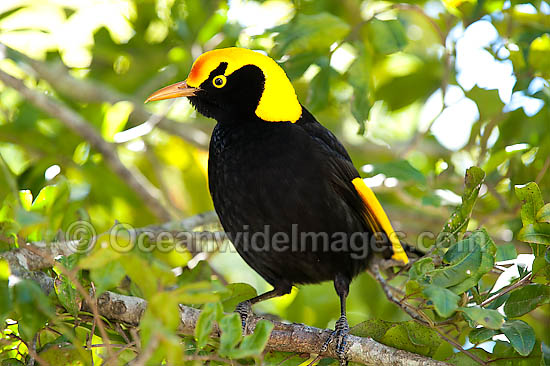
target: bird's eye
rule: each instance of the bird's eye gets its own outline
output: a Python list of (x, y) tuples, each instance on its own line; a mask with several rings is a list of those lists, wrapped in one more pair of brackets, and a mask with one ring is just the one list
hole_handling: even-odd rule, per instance
[(213, 85), (218, 88), (223, 88), (221, 87), (225, 86), (226, 82), (227, 81), (225, 76), (223, 75), (217, 75), (213, 80)]

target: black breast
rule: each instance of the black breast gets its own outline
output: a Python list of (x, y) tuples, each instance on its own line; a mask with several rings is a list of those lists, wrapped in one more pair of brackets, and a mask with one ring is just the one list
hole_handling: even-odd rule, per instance
[(351, 278), (366, 267), (366, 248), (353, 244), (353, 249), (347, 244), (340, 245), (333, 240), (341, 233), (349, 238), (350, 234), (368, 230), (359, 212), (348, 204), (333, 180), (333, 169), (319, 145), (303, 128), (288, 122), (268, 122), (254, 120), (235, 123), (218, 123), (213, 133), (210, 145), (209, 168), (209, 185), (215, 208), (223, 226), (239, 253), (248, 264), (274, 286), (301, 283), (313, 283), (334, 279), (335, 273), (341, 273)]

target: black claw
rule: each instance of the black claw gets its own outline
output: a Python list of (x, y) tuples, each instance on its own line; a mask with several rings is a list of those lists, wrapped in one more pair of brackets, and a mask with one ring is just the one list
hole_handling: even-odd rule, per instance
[(349, 332), (349, 328), (346, 317), (342, 316), (336, 323), (335, 328), (335, 335), (337, 343), (335, 349), (340, 362), (340, 366), (346, 366), (348, 362), (347, 361), (346, 354), (347, 350), (346, 345), (347, 345), (346, 338)]
[(346, 317), (342, 316), (338, 320), (335, 325), (335, 329), (329, 336), (322, 346), (320, 352), (321, 353), (325, 352), (332, 341), (336, 340), (335, 350), (339, 360), (341, 366), (347, 366), (348, 363), (346, 355), (347, 351), (347, 345), (346, 338), (349, 332), (349, 328)]

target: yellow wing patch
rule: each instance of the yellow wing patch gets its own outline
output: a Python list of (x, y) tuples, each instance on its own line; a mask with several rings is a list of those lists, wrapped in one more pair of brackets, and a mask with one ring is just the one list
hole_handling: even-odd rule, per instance
[(213, 50), (202, 54), (194, 63), (187, 79), (187, 84), (192, 87), (199, 87), (204, 81), (208, 79), (210, 72), (217, 68), (221, 62), (226, 62), (228, 65), (224, 75), (228, 76), (245, 65), (254, 65), (260, 68), (264, 74), (265, 80), (264, 91), (256, 109), (256, 115), (263, 120), (272, 122), (285, 121), (296, 122), (300, 117), (302, 113), (302, 108), (298, 100), (294, 89), (284, 70), (271, 58), (258, 52), (242, 48), (233, 47), (229, 48)]
[(380, 228), (386, 233), (392, 245), (393, 253), (392, 258), (407, 264), (409, 260), (386, 214), (374, 193), (364, 182), (362, 178), (354, 178), (352, 183), (366, 205), (368, 210), (367, 220), (370, 226), (376, 231), (381, 231)]

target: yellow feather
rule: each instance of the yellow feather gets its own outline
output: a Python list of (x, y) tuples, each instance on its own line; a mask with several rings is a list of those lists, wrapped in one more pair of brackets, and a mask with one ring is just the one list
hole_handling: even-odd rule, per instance
[[(373, 215), (376, 224), (372, 225), (374, 230), (378, 230), (378, 224), (389, 238), (392, 245), (393, 253), (392, 258), (407, 264), (409, 260), (386, 214), (374, 193), (364, 182), (362, 178), (354, 178), (352, 183), (357, 191), (360, 195), (367, 207), (369, 216)], [(368, 220), (368, 221), (372, 221), (372, 217)]]
[(208, 78), (211, 71), (218, 67), (220, 63), (226, 62), (228, 65), (224, 75), (228, 76), (245, 65), (254, 65), (260, 68), (264, 74), (265, 80), (264, 90), (256, 110), (256, 115), (263, 120), (272, 122), (285, 121), (296, 122), (300, 117), (302, 113), (302, 108), (298, 100), (294, 89), (284, 70), (271, 58), (260, 53), (246, 49), (233, 47), (229, 48), (213, 50), (202, 54), (194, 63), (186, 83), (192, 87), (198, 87)]

